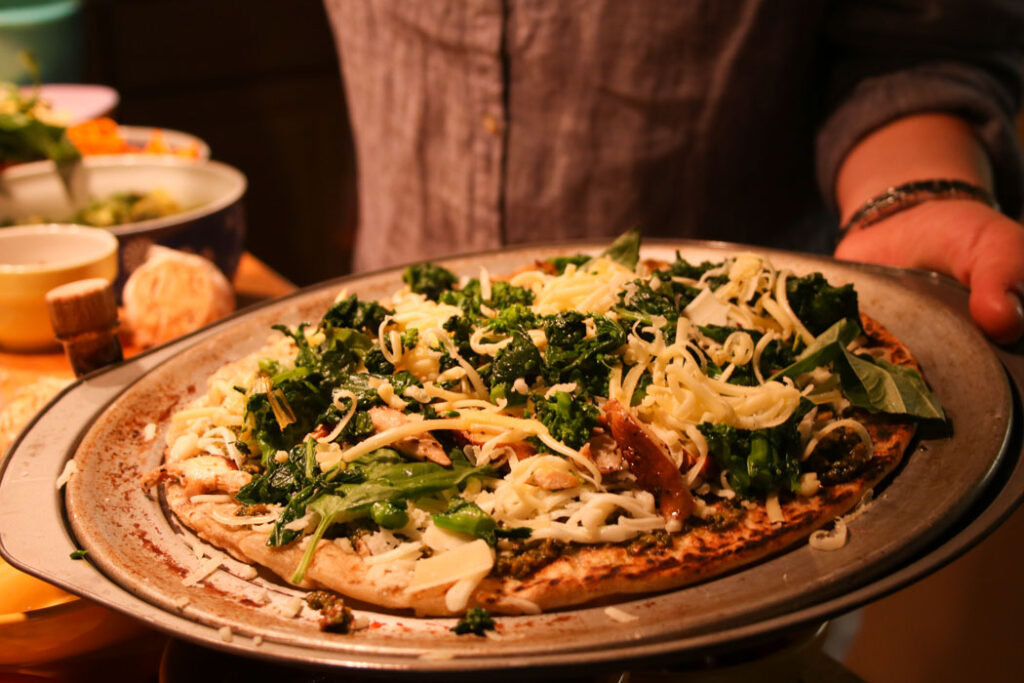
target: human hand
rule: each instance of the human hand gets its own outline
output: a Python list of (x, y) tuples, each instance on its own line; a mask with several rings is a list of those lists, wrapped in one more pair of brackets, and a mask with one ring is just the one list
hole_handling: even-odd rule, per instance
[(835, 251), (835, 258), (903, 267), (931, 269), (954, 277), (971, 289), (970, 312), (977, 325), (997, 343), (1010, 344), (1024, 338), (1024, 226), (980, 202), (969, 200), (938, 200), (927, 202), (895, 214), (869, 227), (854, 230), (845, 237)]

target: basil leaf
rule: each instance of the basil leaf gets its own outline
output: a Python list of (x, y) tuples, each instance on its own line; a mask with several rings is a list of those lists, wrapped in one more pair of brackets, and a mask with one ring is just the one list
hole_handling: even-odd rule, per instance
[(785, 377), (794, 378), (799, 375), (830, 363), (840, 356), (845, 351), (845, 347), (861, 333), (861, 329), (858, 323), (849, 319), (844, 319), (834, 324), (819, 336), (798, 356), (797, 361), (772, 375), (769, 379), (773, 380)]
[(914, 369), (895, 365), (884, 360), (861, 356), (844, 351), (844, 361), (836, 364), (844, 393), (852, 404), (869, 410), (895, 414), (903, 414), (925, 419), (945, 420), (945, 414), (935, 395), (928, 389), (919, 373)]
[(793, 364), (774, 374), (770, 379), (791, 378), (830, 363), (840, 378), (843, 395), (855, 406), (871, 411), (910, 416), (922, 419), (945, 420), (945, 415), (938, 400), (928, 388), (917, 371), (865, 356), (852, 353), (845, 348), (860, 332), (860, 326), (853, 319), (845, 319), (836, 323), (816, 338)]
[(641, 237), (641, 232), (637, 227), (624, 233), (615, 240), (600, 256), (605, 257), (622, 265), (630, 269), (634, 269), (639, 261), (639, 253)]

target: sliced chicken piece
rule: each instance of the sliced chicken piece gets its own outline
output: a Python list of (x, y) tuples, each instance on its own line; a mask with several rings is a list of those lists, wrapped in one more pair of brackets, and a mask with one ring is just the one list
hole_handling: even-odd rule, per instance
[(580, 453), (594, 462), (602, 475), (607, 475), (622, 471), (624, 466), (622, 455), (615, 440), (600, 427), (596, 427), (589, 442), (580, 449)]
[(604, 405), (605, 415), (611, 432), (621, 451), (623, 459), (641, 487), (655, 495), (665, 520), (685, 520), (693, 510), (693, 500), (680, 472), (669, 457), (667, 447), (640, 423), (617, 401), (609, 401)]
[[(464, 430), (453, 432), (460, 441), (466, 445), (482, 446), (495, 437), (494, 433), (481, 430)], [(536, 450), (530, 443), (520, 441), (499, 444), (503, 446), (511, 447), (515, 453), (518, 459), (522, 460), (536, 454)]]
[(549, 491), (555, 491), (567, 489), (575, 487), (580, 484), (580, 480), (567, 471), (552, 467), (545, 467), (541, 466), (534, 470), (531, 476), (532, 482), (537, 486)]
[[(420, 460), (427, 460), (443, 466), (450, 466), (451, 462), (440, 443), (427, 432), (419, 436), (405, 438), (392, 444), (394, 448), (407, 455)], [(407, 424), (415, 419), (395, 409), (386, 407), (374, 407), (368, 411), (375, 429), (379, 433)]]
[(186, 487), (186, 495), (191, 496), (209, 493), (235, 493), (251, 481), (251, 474), (238, 470), (234, 462), (222, 456), (204, 454), (166, 465), (160, 479), (176, 479), (184, 482)]

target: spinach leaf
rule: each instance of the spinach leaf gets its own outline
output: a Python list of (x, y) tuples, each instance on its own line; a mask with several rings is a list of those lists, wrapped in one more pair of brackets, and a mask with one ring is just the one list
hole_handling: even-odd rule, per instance
[[(321, 495), (305, 507), (320, 514), (320, 520), (299, 566), (292, 578), (293, 583), (301, 582), (310, 563), (317, 544), (331, 525), (371, 516), (373, 504), (380, 502), (391, 502), (407, 500), (457, 487), (472, 476), (490, 476), (492, 472), (489, 467), (473, 467), (464, 457), (455, 457), (455, 453), (450, 454), (452, 466), (444, 467), (431, 462), (408, 462), (392, 449), (380, 449), (355, 460), (347, 469), (358, 471), (364, 478), (360, 483), (344, 483), (333, 488), (330, 493)], [(335, 470), (324, 476), (329, 482)]]
[(311, 438), (304, 443), (297, 445), (289, 451), (288, 458), (280, 462), (271, 457), (263, 473), (255, 476), (236, 495), (236, 499), (245, 504), (273, 503), (286, 505), (268, 538), (268, 545), (275, 546), (286, 544), (297, 538), (300, 532), (284, 528), (287, 524), (303, 516), (308, 502), (336, 486), (346, 483), (356, 483), (364, 478), (362, 472), (356, 469), (337, 472), (333, 480), (327, 480), (325, 476), (317, 471), (315, 459), (315, 442)]
[[(682, 310), (693, 300), (700, 291), (696, 288), (666, 280), (654, 289), (647, 280), (640, 279), (635, 281), (627, 290), (619, 294), (619, 300), (614, 309), (619, 318), (619, 324), (628, 331), (638, 322), (643, 326), (652, 326), (652, 316), (660, 316), (666, 318), (666, 324), (661, 328), (670, 344), (674, 339), (676, 323)], [(646, 338), (646, 333), (640, 333)]]
[(675, 261), (671, 263), (664, 269), (654, 272), (663, 280), (668, 280), (673, 277), (681, 277), (690, 279), (699, 280), (705, 273), (722, 265), (722, 262), (714, 263), (705, 261), (698, 265), (691, 264), (686, 260), (676, 251)]
[(491, 297), (485, 300), (482, 295), (480, 281), (475, 278), (469, 281), (466, 286), (459, 290), (450, 289), (443, 292), (439, 297), (439, 302), (460, 307), (466, 314), (475, 318), (481, 316), (481, 306), (486, 305), (493, 310), (501, 310), (516, 304), (527, 306), (533, 303), (534, 295), (532, 291), (525, 288), (512, 285), (504, 281), (492, 281), (491, 286)]
[[(760, 356), (760, 370), (763, 376), (769, 376), (772, 371), (784, 368), (792, 364), (796, 359), (790, 346), (781, 339), (775, 339), (767, 343)], [(749, 335), (755, 346), (764, 335), (757, 331), (717, 325), (698, 326), (702, 334), (720, 344), (724, 344), (727, 338), (735, 332), (742, 332)], [(758, 382), (752, 361), (746, 364), (736, 366), (728, 380), (729, 383), (745, 386), (756, 386)], [(707, 371), (709, 376), (718, 377), (724, 369), (708, 360)]]
[[(289, 450), (318, 425), (320, 417), (331, 404), (330, 396), (308, 377), (296, 378), (290, 375), (273, 385), (269, 392), (252, 393), (246, 402), (245, 419), (266, 461), (278, 450)], [(295, 419), (286, 423), (279, 422), (271, 402), (271, 393), (275, 402), (286, 407)]]

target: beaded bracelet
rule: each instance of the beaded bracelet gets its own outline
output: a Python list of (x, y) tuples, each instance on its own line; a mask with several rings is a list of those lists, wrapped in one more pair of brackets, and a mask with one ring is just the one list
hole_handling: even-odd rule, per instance
[(931, 179), (910, 182), (889, 188), (864, 204), (840, 229), (840, 238), (854, 228), (865, 228), (881, 221), (890, 216), (928, 201), (942, 199), (968, 199), (980, 201), (998, 210), (998, 204), (990, 192), (985, 189), (962, 180), (952, 179)]

